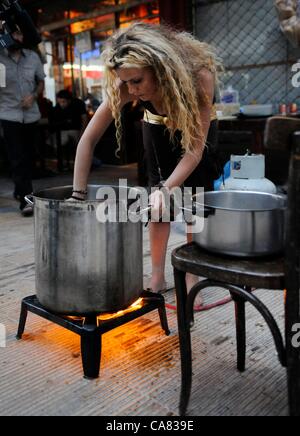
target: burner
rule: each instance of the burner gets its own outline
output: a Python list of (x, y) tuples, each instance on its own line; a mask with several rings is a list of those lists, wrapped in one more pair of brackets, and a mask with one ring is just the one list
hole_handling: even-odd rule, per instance
[(123, 314), (106, 319), (100, 320), (101, 314), (82, 317), (72, 317), (51, 312), (42, 306), (39, 302), (36, 296), (27, 297), (22, 300), (22, 304), (18, 330), (17, 339), (21, 339), (25, 329), (28, 311), (48, 320), (81, 336), (81, 349), (84, 377), (88, 379), (94, 379), (99, 377), (101, 356), (102, 335), (107, 332), (136, 319), (152, 311), (157, 309), (160, 317), (161, 325), (167, 336), (170, 334), (168, 326), (164, 297), (162, 295), (144, 291), (141, 296), (142, 300), (141, 304), (135, 309), (127, 311), (125, 310)]

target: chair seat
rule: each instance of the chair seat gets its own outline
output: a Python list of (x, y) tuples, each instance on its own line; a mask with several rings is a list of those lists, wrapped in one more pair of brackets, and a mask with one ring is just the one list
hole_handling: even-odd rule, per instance
[(236, 258), (223, 255), (219, 255), (211, 253), (201, 248), (194, 243), (191, 243), (175, 249), (172, 254), (172, 263), (175, 268), (180, 271), (187, 272), (210, 279), (234, 285), (277, 290), (281, 290), (285, 288), (285, 267), (283, 256), (271, 257), (266, 257), (250, 259)]

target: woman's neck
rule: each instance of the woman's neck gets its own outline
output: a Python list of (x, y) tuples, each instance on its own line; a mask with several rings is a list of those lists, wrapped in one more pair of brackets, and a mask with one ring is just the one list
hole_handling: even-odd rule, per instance
[(154, 108), (158, 115), (165, 115), (166, 111), (165, 110), (162, 102), (157, 100), (151, 100), (150, 102)]

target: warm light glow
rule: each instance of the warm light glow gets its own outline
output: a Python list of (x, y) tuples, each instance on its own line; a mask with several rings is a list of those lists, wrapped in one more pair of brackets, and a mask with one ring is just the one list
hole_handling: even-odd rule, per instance
[[(124, 310), (116, 312), (117, 313), (112, 313), (102, 314), (96, 318), (100, 321), (106, 321), (112, 319), (118, 318), (128, 313), (130, 313), (138, 310), (142, 308), (143, 306), (143, 298), (140, 298), (135, 302), (128, 308)], [(68, 316), (69, 319), (76, 321), (83, 321), (85, 317), (75, 316)]]
[[(90, 30), (92, 31), (93, 29), (98, 28), (102, 26), (105, 27), (109, 26), (112, 27), (114, 26), (115, 18), (114, 14), (107, 14), (109, 15), (101, 16), (97, 17), (97, 18), (81, 21), (71, 24), (71, 32), (72, 34), (76, 34)], [(79, 15), (77, 14), (73, 16), (71, 12), (71, 18), (75, 18)]]
[(104, 314), (99, 316), (98, 319), (101, 321), (109, 320), (110, 319), (114, 319), (122, 316), (128, 313), (130, 313), (140, 309), (143, 307), (143, 299), (141, 298), (139, 298), (136, 302), (132, 304), (129, 308), (118, 312), (113, 314)]
[[(93, 65), (85, 66), (87, 65), (82, 65), (81, 70), (84, 71), (91, 71), (104, 72), (104, 66), (97, 65)], [(69, 70), (73, 68), (73, 70), (80, 70), (80, 65), (78, 64), (74, 64), (72, 65), (68, 63), (67, 63), (63, 65), (63, 69), (65, 70)]]
[(69, 78), (71, 78), (72, 74), (72, 70), (73, 70), (75, 77), (79, 77), (80, 73), (80, 69), (81, 71), (83, 79), (84, 78), (91, 78), (98, 81), (102, 79), (103, 75), (104, 67), (99, 65), (82, 65), (81, 69), (79, 65), (80, 64), (74, 64), (72, 65), (66, 62), (63, 66), (64, 73), (64, 77)]
[[(120, 27), (125, 28), (129, 26), (132, 21), (139, 20), (149, 23), (156, 24), (160, 23), (158, 2), (153, 1), (153, 4), (149, 5), (145, 5), (143, 4), (120, 11), (119, 15)], [(115, 27), (115, 13), (111, 13), (106, 15), (80, 21), (72, 23), (70, 26), (71, 33), (75, 35), (79, 33), (87, 31), (98, 32), (105, 32), (107, 38), (112, 33)], [(82, 12), (71, 10), (69, 13), (65, 12), (65, 18), (69, 18), (73, 19), (82, 16)], [(106, 3), (108, 5), (114, 6), (114, 1)], [(125, 1), (120, 1), (119, 4), (126, 4), (127, 0)]]

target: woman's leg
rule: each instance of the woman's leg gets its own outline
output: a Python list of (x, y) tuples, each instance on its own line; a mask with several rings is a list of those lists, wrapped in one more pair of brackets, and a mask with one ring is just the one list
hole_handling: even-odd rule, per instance
[(150, 246), (152, 262), (152, 276), (150, 284), (150, 288), (155, 292), (166, 289), (165, 270), (166, 255), (170, 232), (170, 223), (155, 223), (153, 222), (149, 224), (150, 230)]
[[(150, 284), (150, 288), (155, 292), (166, 289), (165, 268), (166, 259), (166, 255), (170, 233), (171, 228), (170, 223), (155, 223), (151, 222), (150, 225), (150, 245), (152, 264), (152, 276)], [(199, 282), (199, 277), (188, 273), (186, 277), (187, 290), (190, 291), (194, 285)], [(203, 304), (202, 296), (199, 293), (195, 302), (195, 306), (199, 306)], [(192, 234), (187, 233), (188, 242), (192, 242)]]

